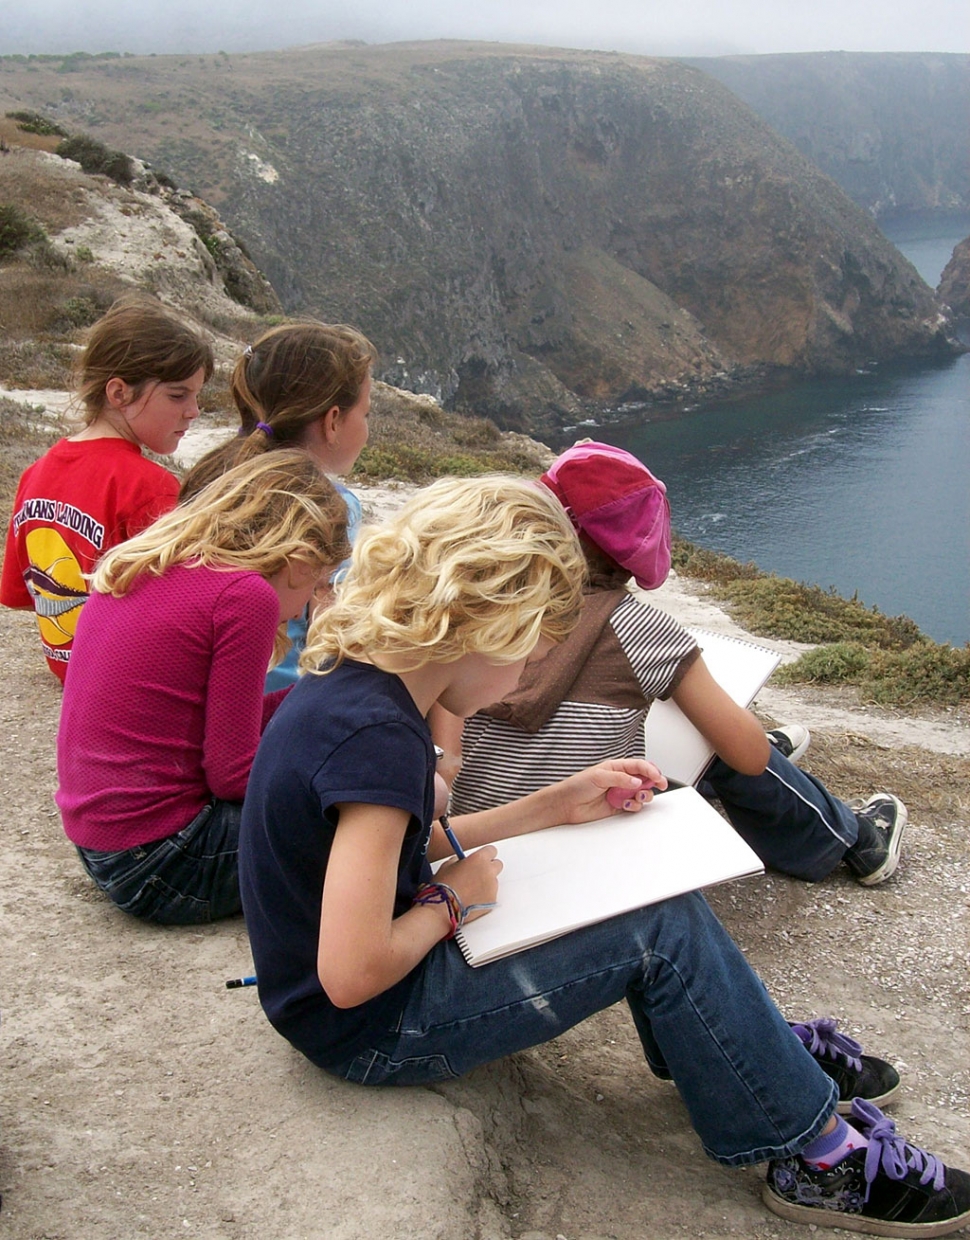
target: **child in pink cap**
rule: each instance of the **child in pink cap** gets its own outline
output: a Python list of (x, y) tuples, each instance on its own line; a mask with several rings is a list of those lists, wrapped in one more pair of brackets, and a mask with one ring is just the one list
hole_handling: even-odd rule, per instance
[(735, 828), (770, 868), (810, 881), (821, 880), (843, 861), (860, 884), (875, 885), (890, 877), (897, 865), (907, 810), (897, 798), (881, 792), (854, 809), (831, 794), (819, 780), (795, 766), (751, 712), (738, 706), (714, 680), (693, 637), (669, 615), (637, 598), (628, 588), (631, 576), (645, 591), (658, 588), (670, 569), (670, 513), (664, 484), (630, 453), (609, 445), (586, 440), (565, 451), (539, 481), (558, 497), (579, 532), (590, 574), (581, 621), (571, 635), (544, 659), (529, 666), (514, 693), (464, 722), (461, 768), (453, 784), (452, 810), (464, 814), (504, 803), (607, 758), (644, 756), (644, 721), (653, 699), (672, 699), (716, 751), (704, 787), (717, 795)]

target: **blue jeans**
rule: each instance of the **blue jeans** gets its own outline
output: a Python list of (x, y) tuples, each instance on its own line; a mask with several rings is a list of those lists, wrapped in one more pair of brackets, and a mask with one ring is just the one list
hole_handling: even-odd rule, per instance
[(77, 847), (81, 862), (92, 880), (120, 909), (141, 919), (164, 924), (201, 924), (241, 912), (238, 878), (238, 837), (242, 805), (213, 799), (184, 829), (173, 836), (122, 851), (104, 852)]
[(820, 881), (835, 868), (858, 838), (858, 823), (852, 809), (829, 792), (819, 781), (786, 758), (772, 746), (767, 769), (759, 776), (742, 775), (716, 758), (703, 780), (719, 799), (733, 826), (766, 865), (775, 870), (809, 881)]
[(606, 921), (474, 970), (466, 964), (455, 942), (440, 943), (417, 967), (408, 1000), (393, 1027), (374, 1031), (367, 1049), (336, 1069), (336, 1074), (361, 1084), (426, 1084), (456, 1077), (483, 1063), (551, 1039), (590, 1015), (626, 998), (649, 1065), (657, 1076), (674, 1079), (708, 1155), (727, 1165), (749, 1164), (796, 1153), (821, 1131), (837, 1106), (838, 1089), (816, 1064), (774, 1006), (765, 989), (701, 895), (694, 893)]

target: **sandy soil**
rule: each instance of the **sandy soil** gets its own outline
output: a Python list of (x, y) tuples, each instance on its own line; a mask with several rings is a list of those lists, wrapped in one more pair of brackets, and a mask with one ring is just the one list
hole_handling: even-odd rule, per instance
[[(0, 1098), (0, 1233), (14, 1240), (120, 1240), (198, 1236), (219, 1240), (509, 1238), (524, 1240), (667, 1240), (678, 1237), (797, 1237), (807, 1232), (767, 1214), (759, 1202), (760, 1170), (727, 1172), (704, 1158), (673, 1088), (650, 1077), (624, 1009), (610, 1009), (556, 1041), (436, 1089), (364, 1091), (328, 1079), (300, 1059), (264, 1022), (253, 989), (226, 991), (224, 981), (252, 970), (241, 919), (197, 930), (154, 928), (127, 920), (91, 887), (64, 837), (51, 801), (59, 690), (43, 665), (28, 615), (0, 611), (6, 678), (2, 721), (10, 759), (0, 773), (3, 944)], [(914, 720), (862, 709), (841, 695), (766, 691), (758, 706), (769, 716), (800, 719), (814, 730), (807, 763), (843, 796), (889, 786), (910, 805), (911, 824), (900, 872), (882, 888), (862, 889), (840, 872), (814, 887), (771, 875), (719, 888), (710, 897), (789, 1017), (834, 1014), (873, 1051), (894, 1059), (905, 1080), (893, 1113), (905, 1133), (959, 1165), (970, 1165), (970, 1057), (967, 906), (970, 889), (968, 730), (946, 714)], [(681, 582), (665, 587), (665, 605), (691, 623), (725, 627), (729, 620)], [(402, 492), (389, 488), (362, 494), (375, 515), (401, 500)]]

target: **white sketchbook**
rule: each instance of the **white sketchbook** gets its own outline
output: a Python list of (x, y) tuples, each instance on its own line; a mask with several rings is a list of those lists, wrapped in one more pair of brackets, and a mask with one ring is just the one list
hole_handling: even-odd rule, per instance
[(477, 967), (613, 916), (709, 885), (764, 871), (760, 859), (694, 788), (683, 788), (657, 795), (641, 812), (620, 814), (588, 824), (559, 826), (495, 842), (502, 863), (497, 908), (462, 928), (455, 937), (469, 965)]
[[(672, 700), (653, 702), (645, 722), (646, 756), (670, 779), (680, 784), (693, 785), (701, 777), (715, 751), (698, 730), (691, 724)], [(773, 650), (727, 635), (692, 628), (688, 630), (701, 648), (704, 660), (713, 677), (736, 703), (747, 709), (781, 660)]]

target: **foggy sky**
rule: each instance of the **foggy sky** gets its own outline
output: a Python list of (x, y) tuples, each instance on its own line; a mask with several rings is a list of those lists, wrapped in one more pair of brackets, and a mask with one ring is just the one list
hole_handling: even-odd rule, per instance
[(0, 0), (0, 53), (129, 51), (134, 53), (201, 52), (260, 50), (340, 39), (361, 39), (369, 43), (446, 38), (491, 40), (664, 55), (700, 55), (844, 50), (970, 52), (970, 6), (966, 0), (703, 0), (463, 0), (343, 0), (172, 0), (167, 4), (115, 0)]

